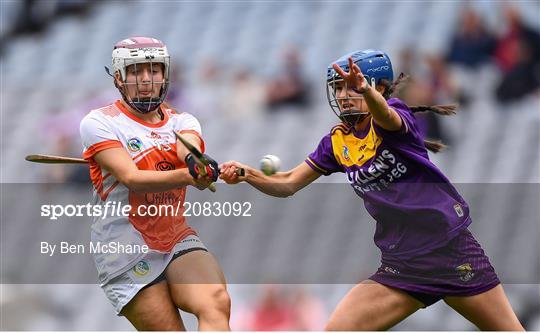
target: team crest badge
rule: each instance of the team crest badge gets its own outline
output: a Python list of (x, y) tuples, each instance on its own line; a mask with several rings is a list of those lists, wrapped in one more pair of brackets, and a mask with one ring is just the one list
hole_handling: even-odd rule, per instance
[(462, 207), (459, 203), (458, 203), (453, 206), (453, 207), (458, 217), (463, 217), (464, 213)]
[(456, 267), (455, 269), (459, 275), (459, 279), (464, 282), (467, 282), (471, 280), (474, 276), (475, 275), (473, 271), (472, 265), (470, 263), (466, 263)]
[(135, 138), (130, 138), (127, 142), (128, 149), (132, 152), (137, 152), (141, 150), (142, 146), (142, 141), (137, 137), (133, 137)]
[(150, 270), (150, 266), (148, 262), (145, 260), (140, 260), (133, 268), (133, 270), (134, 274), (140, 277), (147, 275)]
[(344, 145), (343, 147), (343, 151), (342, 153), (343, 157), (345, 160), (350, 161), (349, 149), (348, 147)]
[(155, 166), (155, 169), (159, 171), (165, 171), (174, 170), (175, 168), (174, 164), (168, 161), (164, 161), (166, 160), (158, 162)]

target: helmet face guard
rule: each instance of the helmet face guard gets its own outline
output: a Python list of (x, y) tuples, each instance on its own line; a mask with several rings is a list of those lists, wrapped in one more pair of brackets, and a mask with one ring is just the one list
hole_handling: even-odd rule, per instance
[[(393, 71), (390, 59), (386, 53), (380, 51), (368, 49), (369, 50), (356, 51), (346, 54), (334, 62), (346, 72), (349, 72), (349, 65), (348, 60), (350, 56), (354, 62), (361, 70), (367, 82), (370, 86), (375, 87), (384, 79), (393, 82)], [(354, 126), (365, 118), (370, 112), (362, 112), (358, 109), (353, 109), (343, 110), (341, 105), (348, 100), (359, 100), (364, 103), (363, 96), (349, 96), (346, 81), (343, 87), (346, 92), (345, 97), (338, 98), (336, 94), (336, 89), (338, 84), (344, 81), (333, 68), (331, 63), (327, 69), (326, 85), (327, 99), (332, 110), (341, 121), (350, 126)]]
[[(156, 39), (147, 37), (132, 37), (121, 41), (116, 44), (113, 50), (112, 57), (112, 68), (114, 73), (119, 73), (122, 86), (115, 84), (119, 90), (124, 100), (130, 107), (139, 112), (145, 114), (156, 110), (164, 101), (168, 92), (170, 72), (170, 58), (166, 46), (160, 41)], [(137, 66), (143, 64), (149, 64), (151, 70), (156, 63), (162, 64), (163, 74), (163, 80), (159, 82), (155, 82), (151, 73), (151, 81), (147, 83), (139, 82), (138, 76), (136, 76), (136, 81), (128, 83), (126, 79), (127, 77), (127, 67), (134, 66), (137, 73)], [(152, 95), (149, 97), (141, 96), (141, 92), (139, 88), (141, 84), (149, 84), (153, 93), (156, 84), (161, 86), (158, 98)], [(135, 88), (136, 96), (129, 96), (128, 88), (132, 84)]]
[[(342, 79), (336, 74), (331, 80), (327, 82), (326, 87), (327, 99), (330, 106), (335, 115), (344, 123), (350, 127), (354, 127), (358, 123), (362, 121), (370, 112), (363, 112), (359, 109), (353, 108), (346, 110), (343, 109), (341, 105), (351, 100), (356, 100), (361, 103), (365, 102), (363, 96), (348, 96), (348, 90), (347, 83)], [(346, 92), (344, 97), (337, 97), (336, 93), (337, 89), (337, 85), (342, 83), (344, 84), (343, 88)]]
[[(167, 94), (169, 85), (169, 79), (168, 81), (169, 73), (165, 73), (165, 66), (163, 66), (163, 81), (154, 81), (153, 75), (150, 75), (151, 82), (140, 82), (138, 76), (134, 77), (136, 78), (135, 82), (129, 82), (123, 81), (123, 87), (119, 89), (124, 100), (134, 109), (141, 113), (145, 114), (156, 110), (163, 102)], [(141, 92), (139, 88), (143, 84), (148, 84), (152, 92), (154, 91), (156, 85), (161, 85), (161, 86), (158, 98), (152, 95), (149, 97), (141, 96)], [(135, 87), (135, 96), (130, 97), (128, 94), (129, 85)], [(141, 66), (141, 63), (135, 63), (129, 66), (134, 66), (135, 72), (138, 72), (138, 65)], [(150, 68), (152, 68), (155, 63), (149, 60)]]

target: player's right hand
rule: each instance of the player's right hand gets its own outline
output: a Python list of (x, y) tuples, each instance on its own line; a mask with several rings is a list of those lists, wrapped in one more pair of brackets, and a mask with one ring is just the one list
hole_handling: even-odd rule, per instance
[(363, 94), (367, 91), (369, 87), (368, 83), (363, 74), (359, 66), (353, 62), (352, 57), (348, 57), (349, 68), (349, 72), (344, 71), (340, 66), (335, 63), (332, 65), (334, 69), (343, 80), (347, 83), (347, 87), (349, 87), (359, 94)]
[[(218, 167), (220, 167), (220, 176), (219, 176), (222, 180), (228, 184), (236, 184), (240, 182), (245, 181), (248, 173), (249, 167), (236, 161), (230, 161), (223, 163)], [(241, 176), (238, 175), (237, 170), (242, 168), (245, 170), (246, 174), (247, 175)]]

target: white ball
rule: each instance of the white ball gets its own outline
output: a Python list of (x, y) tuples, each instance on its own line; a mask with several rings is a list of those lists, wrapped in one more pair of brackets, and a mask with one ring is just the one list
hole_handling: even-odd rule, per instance
[(266, 175), (271, 175), (276, 173), (280, 168), (281, 162), (279, 158), (277, 156), (273, 155), (265, 155), (260, 161), (260, 170)]

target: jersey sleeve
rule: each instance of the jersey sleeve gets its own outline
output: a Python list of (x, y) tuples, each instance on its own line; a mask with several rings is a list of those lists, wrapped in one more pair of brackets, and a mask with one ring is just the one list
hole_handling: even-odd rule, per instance
[(123, 147), (119, 139), (110, 127), (111, 126), (91, 113), (84, 117), (80, 124), (80, 133), (83, 146), (83, 158), (89, 160), (96, 154), (101, 151), (112, 148), (119, 148)]
[(336, 160), (333, 151), (332, 145), (331, 134), (329, 134), (322, 138), (317, 147), (311, 154), (309, 154), (305, 161), (313, 170), (326, 176), (327, 176), (335, 172), (344, 172), (343, 168)]
[(383, 128), (373, 121), (375, 129), (384, 136), (392, 136), (409, 135), (419, 140), (422, 136), (419, 130), (418, 124), (416, 119), (413, 113), (410, 109), (404, 102), (397, 98), (392, 98), (387, 101), (390, 108), (397, 112), (402, 120), (402, 125), (400, 129), (396, 131), (390, 131)]
[(204, 140), (202, 136), (202, 131), (201, 126), (198, 120), (192, 115), (186, 112), (176, 115), (176, 120), (174, 124), (174, 130), (180, 133), (180, 134), (185, 133), (189, 133), (195, 135), (200, 139), (201, 143), (201, 152), (205, 153), (205, 144)]

